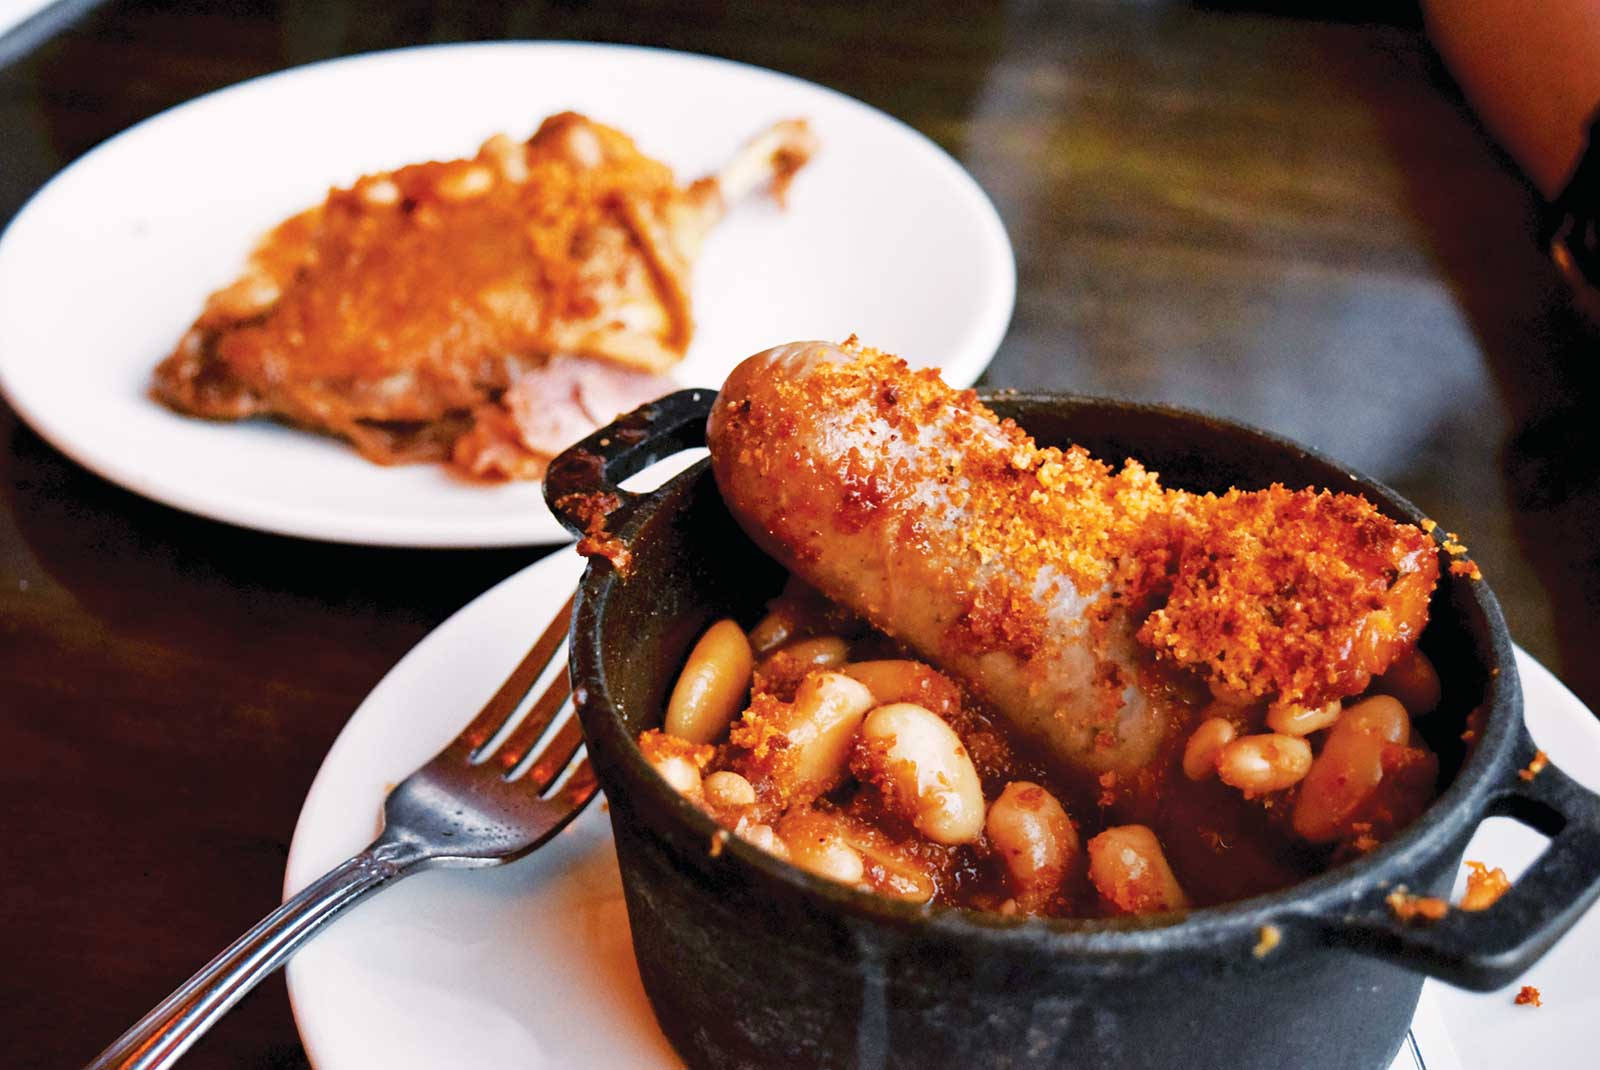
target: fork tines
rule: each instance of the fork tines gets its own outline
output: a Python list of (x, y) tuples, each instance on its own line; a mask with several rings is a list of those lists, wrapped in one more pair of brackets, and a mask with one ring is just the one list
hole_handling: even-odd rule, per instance
[(475, 765), (492, 759), (509, 781), (527, 773), (536, 794), (545, 791), (567, 767), (583, 742), (577, 718), (568, 718), (533, 763), (527, 762), (535, 747), (568, 706), (571, 692), (570, 682), (564, 666), (559, 667), (547, 687), (510, 731), (517, 710), (563, 647), (574, 601), (570, 597), (535, 643), (451, 747), (467, 749), (466, 761)]

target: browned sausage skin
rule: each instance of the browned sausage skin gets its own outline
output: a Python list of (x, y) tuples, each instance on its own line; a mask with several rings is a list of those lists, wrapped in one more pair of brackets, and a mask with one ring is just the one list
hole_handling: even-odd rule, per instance
[(801, 341), (745, 360), (728, 379), (709, 419), (708, 438), (715, 478), (733, 514), (756, 542), (791, 571), (961, 680), (1058, 759), (1090, 771), (1130, 771), (1146, 765), (1181, 728), (1183, 707), (1166, 699), (1172, 672), (1192, 673), (1240, 701), (1320, 702), (1362, 691), (1370, 677), (1412, 647), (1439, 567), (1431, 540), (1413, 527), (1388, 521), (1360, 497), (1275, 488), (1214, 497), (1167, 490), (1134, 460), (1115, 472), (1080, 449), (1041, 449), (1011, 421), (1000, 421), (969, 391), (951, 391), (933, 371), (914, 371), (897, 358), (855, 345)]

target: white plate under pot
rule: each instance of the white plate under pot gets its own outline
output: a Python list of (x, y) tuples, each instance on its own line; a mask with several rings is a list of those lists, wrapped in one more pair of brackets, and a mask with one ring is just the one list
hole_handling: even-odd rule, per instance
[[(635, 967), (608, 817), (597, 803), (530, 859), (494, 870), (424, 872), (362, 905), (308, 945), (288, 966), (289, 992), (305, 1046), (317, 1070), (537, 1070), (580, 1066), (624, 1070), (658, 1070), (680, 1064), (655, 1024)], [(524, 654), (531, 637), (573, 590), (583, 564), (572, 550), (562, 550), (504, 581), (450, 618), (401, 660), (359, 707), (331, 749), (312, 786), (294, 834), (284, 889), (290, 894), (362, 847), (375, 835), (385, 791), (450, 740)], [(1520, 981), (1541, 988), (1543, 1008), (1515, 1005), (1516, 986), (1478, 995), (1429, 981), (1396, 1070), (1493, 1070), (1592, 1066), (1600, 996), (1593, 965), (1600, 956), (1600, 911), (1592, 911)], [(1519, 649), (1517, 656), (1530, 732), (1564, 769), (1590, 788), (1600, 789), (1600, 722), (1545, 669)], [(1507, 818), (1485, 821), (1466, 854), (1518, 874), (1539, 850), (1540, 838)]]

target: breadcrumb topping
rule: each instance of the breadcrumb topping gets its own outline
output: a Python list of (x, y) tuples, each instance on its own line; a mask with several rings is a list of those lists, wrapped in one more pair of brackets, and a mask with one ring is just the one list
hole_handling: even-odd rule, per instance
[(669, 758), (681, 758), (690, 762), (699, 770), (704, 771), (716, 754), (716, 747), (706, 744), (697, 744), (652, 728), (641, 734), (638, 743), (646, 759), (653, 764)]
[(1405, 923), (1418, 922), (1428, 923), (1440, 920), (1448, 914), (1450, 907), (1446, 901), (1437, 897), (1413, 895), (1403, 886), (1399, 886), (1384, 899), (1390, 910), (1397, 919)]
[(1460, 908), (1467, 911), (1481, 911), (1489, 908), (1511, 888), (1511, 882), (1504, 870), (1498, 867), (1491, 870), (1483, 862), (1470, 860), (1465, 863), (1469, 870), (1466, 888), (1460, 903)]
[(1276, 484), (1261, 492), (1230, 491), (1223, 496), (1181, 496), (1183, 518), (1171, 592), (1164, 606), (1150, 615), (1138, 636), (1162, 655), (1184, 665), (1207, 670), (1210, 677), (1257, 698), (1277, 693), (1281, 701), (1317, 703), (1356, 692), (1414, 642), (1427, 618), (1427, 602), (1437, 576), (1437, 560), (1428, 537), (1415, 527), (1390, 520), (1362, 497), (1325, 491), (1292, 491)]
[(1282, 937), (1281, 930), (1275, 925), (1268, 924), (1260, 927), (1258, 934), (1258, 941), (1252, 949), (1252, 956), (1257, 959), (1263, 959), (1279, 946)]
[[(792, 412), (846, 412), (871, 399), (853, 432), (867, 445), (847, 449), (841, 478), (850, 491), (839, 526), (855, 532), (879, 510), (894, 509), (908, 543), (914, 543), (922, 516), (931, 522), (955, 506), (968, 518), (957, 537), (968, 575), (968, 610), (952, 627), (952, 643), (967, 649), (1003, 648), (1026, 656), (1051, 633), (1039, 594), (1065, 582), (1090, 603), (1089, 619), (1104, 623), (1122, 611), (1145, 615), (1136, 637), (1161, 660), (1199, 672), (1230, 692), (1315, 704), (1359, 692), (1421, 634), (1439, 567), (1433, 539), (1417, 527), (1389, 519), (1361, 496), (1274, 485), (1264, 490), (1201, 495), (1162, 487), (1158, 475), (1131, 458), (1116, 470), (1079, 447), (1041, 447), (1011, 420), (1000, 420), (969, 391), (951, 391), (933, 370), (912, 370), (904, 361), (850, 340), (844, 346), (855, 359), (823, 366), (778, 386)], [(895, 440), (916, 445), (933, 426), (961, 429), (960, 452), (890, 448)], [(1127, 681), (1107, 679), (1108, 698), (1119, 696)], [(752, 455), (740, 462), (775, 465), (779, 458)]]

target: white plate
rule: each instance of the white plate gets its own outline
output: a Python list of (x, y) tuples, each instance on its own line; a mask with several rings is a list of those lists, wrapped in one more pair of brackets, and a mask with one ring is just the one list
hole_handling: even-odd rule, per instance
[(823, 148), (793, 184), (787, 212), (763, 200), (740, 205), (713, 233), (696, 268), (694, 344), (673, 375), (681, 385), (716, 387), (740, 359), (781, 341), (859, 335), (871, 344), (941, 368), (952, 385), (969, 386), (992, 357), (1009, 322), (1015, 291), (1014, 263), (1003, 227), (986, 195), (950, 157), (913, 129), (844, 95), (788, 76), (719, 59), (646, 49), (575, 44), (514, 42), (407, 49), (322, 63), (243, 83), (173, 109), (127, 131), (78, 160), (34, 197), (0, 239), (0, 388), (17, 411), (59, 450), (104, 477), (166, 504), (235, 524), (304, 537), (379, 545), (486, 546), (561, 541), (567, 537), (544, 507), (538, 483), (486, 488), (459, 482), (438, 465), (385, 469), (365, 461), (343, 444), (259, 420), (230, 426), (181, 417), (145, 397), (150, 374), (197, 313), (206, 294), (236, 275), (255, 239), (275, 222), (364, 173), (422, 159), (469, 155), (493, 132), (528, 135), (545, 115), (571, 108), (620, 127), (686, 179), (712, 170), (748, 137), (780, 117), (810, 118)]
[(0, 0), (0, 35), (3, 35), (54, 4), (57, 0)]
[[(652, 1018), (636, 971), (607, 817), (596, 804), (531, 859), (492, 871), (436, 871), (416, 876), (358, 908), (303, 950), (288, 967), (288, 988), (306, 1049), (318, 1070), (441, 1070), (597, 1066), (651, 1070), (679, 1064)], [(358, 709), (332, 747), (307, 797), (288, 859), (285, 889), (290, 894), (362, 847), (374, 836), (385, 792), (452, 737), (524, 653), (531, 636), (570, 592), (582, 568), (574, 552), (564, 549), (496, 586), (449, 619), (397, 664)], [(1593, 911), (1523, 979), (1541, 988), (1547, 1004), (1541, 1009), (1513, 1005), (1513, 990), (1478, 996), (1429, 981), (1415, 1029), (1427, 1070), (1579, 1065), (1593, 1054), (1584, 1047), (1600, 1014), (1600, 989), (1592, 983), (1592, 964), (1600, 952), (1600, 911)], [(1600, 724), (1546, 669), (1518, 651), (1530, 730), (1565, 770), (1592, 788), (1600, 788)], [(1494, 819), (1481, 828), (1467, 855), (1519, 872), (1536, 851), (1537, 837), (1504, 819)], [(1395, 1067), (1419, 1066), (1405, 1050)]]

